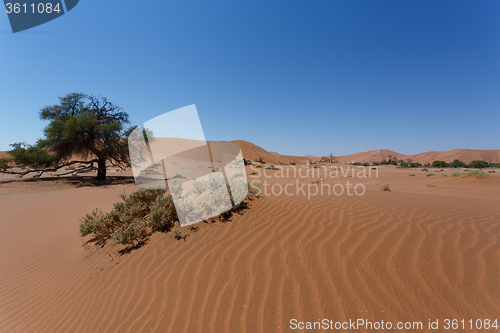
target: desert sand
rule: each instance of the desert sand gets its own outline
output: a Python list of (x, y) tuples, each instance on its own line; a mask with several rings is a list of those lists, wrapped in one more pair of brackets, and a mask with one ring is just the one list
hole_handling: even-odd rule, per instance
[[(272, 184), (294, 184), (289, 188), (292, 193), (296, 186), (313, 184), (364, 184), (364, 195), (320, 195), (312, 196), (263, 194), (249, 203), (249, 209), (225, 223), (198, 223), (199, 229), (189, 234), (185, 241), (177, 241), (171, 233), (154, 233), (146, 245), (121, 255), (122, 247), (109, 243), (103, 247), (84, 247), (78, 232), (81, 217), (97, 208), (108, 212), (122, 193), (131, 193), (139, 188), (132, 184), (75, 188), (75, 183), (93, 175), (80, 175), (79, 179), (47, 177), (36, 181), (20, 180), (0, 175), (0, 332), (289, 332), (291, 319), (305, 322), (326, 319), (342, 322), (361, 318), (369, 321), (422, 322), (426, 332), (428, 321), (439, 320), (441, 328), (445, 319), (500, 319), (500, 171), (485, 179), (450, 177), (452, 170), (405, 170), (390, 166), (378, 167), (378, 177), (358, 178), (349, 174), (335, 178), (312, 175), (308, 177), (277, 177), (277, 170), (262, 170), (247, 165), (248, 179)], [(246, 152), (243, 146), (243, 156), (255, 160), (259, 154), (270, 164), (281, 157), (265, 151)], [(115, 177), (130, 177), (130, 171), (116, 171), (108, 175)], [(348, 166), (324, 164), (329, 170)], [(283, 168), (306, 171), (304, 165)], [(380, 191), (383, 184), (389, 184), (391, 191)], [(488, 330), (467, 329), (463, 332), (483, 332)], [(290, 157), (291, 161), (304, 162), (302, 158)]]

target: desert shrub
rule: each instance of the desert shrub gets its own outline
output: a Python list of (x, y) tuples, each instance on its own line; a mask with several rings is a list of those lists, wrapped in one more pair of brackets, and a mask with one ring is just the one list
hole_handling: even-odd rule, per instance
[(215, 176), (211, 176), (208, 181), (207, 184), (208, 189), (212, 192), (214, 192), (222, 188), (225, 188), (227, 185), (225, 179), (222, 177)]
[(367, 167), (370, 166), (370, 164), (366, 162), (361, 165)]
[[(150, 232), (147, 227), (153, 228), (157, 225), (148, 223), (154, 219), (152, 218), (146, 220), (145, 217), (151, 214), (151, 206), (157, 202), (164, 204), (162, 209), (167, 210), (172, 210), (173, 206), (167, 205), (168, 201), (165, 202), (161, 199), (167, 190), (162, 189), (141, 189), (127, 196), (121, 195), (123, 202), (115, 203), (113, 208), (109, 213), (105, 213), (95, 210), (91, 214), (87, 214), (81, 219), (80, 230), (80, 234), (82, 237), (93, 234), (96, 242), (104, 242), (111, 237), (115, 243), (122, 244), (133, 244), (134, 240), (138, 243), (142, 242)], [(157, 224), (161, 224), (161, 220), (159, 221), (154, 220)], [(171, 216), (175, 216), (175, 211), (174, 209)], [(156, 204), (155, 209), (159, 209)]]
[(248, 195), (249, 197), (254, 196), (259, 196), (261, 192), (260, 187), (261, 186), (252, 186), (251, 182), (247, 182), (248, 190)]
[(256, 175), (257, 173), (258, 172), (253, 172), (249, 175)]
[(409, 174), (409, 176), (415, 176), (415, 174)]
[(237, 173), (231, 176), (230, 179), (233, 180), (237, 178), (244, 177), (244, 174), (240, 172), (241, 173)]
[[(260, 188), (251, 187), (249, 182), (241, 180), (232, 181), (230, 190), (222, 177), (212, 177), (213, 182), (212, 186), (223, 183), (225, 187), (219, 187), (212, 195), (195, 206), (191, 201), (181, 199), (176, 201), (175, 205), (172, 195), (166, 195), (166, 189), (139, 189), (128, 196), (124, 194), (120, 196), (122, 201), (115, 203), (112, 210), (108, 213), (104, 213), (96, 209), (91, 213), (84, 216), (80, 221), (80, 235), (84, 237), (90, 235), (94, 237), (88, 242), (94, 242), (98, 244), (104, 244), (108, 239), (112, 239), (115, 243), (125, 245), (138, 245), (144, 242), (151, 233), (158, 231), (166, 232), (171, 230), (179, 220), (176, 209), (176, 205), (186, 215), (199, 214), (205, 209), (215, 209), (221, 217), (227, 219), (234, 212), (241, 212), (244, 206), (243, 200), (252, 196), (259, 196)], [(237, 198), (241, 202), (235, 207), (221, 204), (227, 201), (225, 194), (226, 187), (228, 189), (232, 199)], [(184, 239), (187, 234), (179, 233), (180, 239)], [(170, 188), (172, 190), (176, 186), (174, 182)], [(208, 188), (211, 182), (205, 182)]]
[(434, 168), (444, 168), (449, 167), (449, 164), (444, 161), (435, 160), (435, 162), (434, 160), (431, 166)]
[(267, 168), (264, 169), (269, 170), (279, 170), (279, 168), (273, 167), (275, 166), (271, 164), (265, 167)]
[(457, 159), (453, 160), (450, 164), (450, 167), (455, 168), (466, 168), (467, 166), (467, 164)]
[(353, 162), (351, 163), (350, 164), (350, 165), (359, 166), (363, 165), (362, 164), (361, 162)]
[(163, 196), (159, 197), (151, 204), (150, 209), (150, 213), (147, 220), (147, 225), (154, 230), (163, 231), (168, 231), (174, 224), (178, 219), (175, 207), (172, 196), (170, 195), (168, 196)]
[(382, 191), (391, 191), (390, 185), (388, 184), (383, 185), (380, 189)]
[(117, 181), (114, 181), (110, 184), (113, 185), (125, 185), (126, 183), (125, 181), (121, 180)]
[(78, 182), (80, 183), (76, 184), (76, 188), (87, 187), (94, 187), (96, 186), (92, 183), (86, 182)]
[(489, 166), (488, 162), (487, 162), (483, 160), (474, 160), (476, 161), (472, 161), (468, 166), (470, 168), (487, 168)]
[(290, 165), (296, 165), (296, 163), (294, 162), (290, 162)]
[(169, 179), (186, 179), (188, 178), (184, 176), (177, 173), (172, 177)]
[(468, 177), (474, 177), (477, 179), (482, 179), (490, 177), (490, 175), (480, 170), (473, 170), (468, 172), (463, 176)]
[(146, 223), (143, 219), (134, 219), (134, 220), (118, 226), (115, 232), (111, 234), (111, 237), (115, 243), (125, 245), (133, 244), (136, 240), (138, 244), (143, 241), (147, 237), (148, 233), (145, 229)]
[(403, 160), (399, 160), (398, 163), (398, 167), (403, 168), (408, 168), (410, 167), (408, 163), (407, 162)]
[(192, 183), (193, 187), (192, 189), (193, 193), (200, 195), (201, 194), (207, 191), (208, 186), (208, 182), (201, 180), (203, 181), (195, 181)]
[(172, 194), (178, 197), (179, 196), (182, 194), (183, 188), (183, 183), (181, 182), (172, 182), (174, 183), (169, 184), (169, 188)]
[(256, 165), (256, 168), (262, 168), (264, 166), (260, 165)]
[(454, 172), (449, 176), (452, 177), (457, 177), (461, 175), (462, 174), (458, 172)]
[(173, 230), (174, 236), (177, 240), (184, 239), (184, 241), (187, 235), (187, 232), (181, 232), (177, 229), (175, 229)]
[(397, 161), (396, 160), (392, 160), (387, 163), (389, 165), (396, 165), (397, 167)]
[(114, 227), (106, 214), (103, 213), (96, 208), (92, 213), (86, 215), (81, 219), (80, 230), (80, 235), (83, 237), (92, 234), (99, 240), (103, 240), (109, 237), (113, 231)]
[(407, 159), (406, 161), (404, 160), (399, 160), (398, 162), (398, 166), (401, 168), (413, 168), (422, 167), (422, 165), (420, 163), (412, 161), (411, 159)]
[(426, 175), (427, 177), (434, 176), (434, 174), (432, 173), (430, 173)]
[(421, 171), (426, 172), (429, 170), (427, 168), (423, 168), (422, 170), (421, 168)]

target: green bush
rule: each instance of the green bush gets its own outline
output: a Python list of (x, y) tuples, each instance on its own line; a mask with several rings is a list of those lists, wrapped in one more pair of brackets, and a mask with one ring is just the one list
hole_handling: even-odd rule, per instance
[(187, 235), (187, 232), (181, 232), (177, 229), (175, 229), (176, 230), (173, 230), (174, 236), (177, 240), (184, 239), (184, 241)]
[(468, 166), (470, 168), (487, 168), (489, 165), (489, 163), (483, 160), (474, 160), (476, 161), (472, 161)]
[[(103, 213), (96, 210), (90, 214), (86, 214), (81, 220), (80, 229), (80, 235), (83, 237), (93, 233), (96, 243), (102, 243), (111, 237), (117, 244), (133, 244), (134, 240), (138, 243), (143, 241), (152, 229), (157, 228), (156, 224), (166, 223), (162, 219), (158, 220), (154, 217), (150, 217), (147, 221), (145, 217), (151, 214), (151, 207), (158, 209), (158, 205), (163, 204), (161, 209), (168, 210), (173, 224), (174, 218), (176, 219), (175, 210), (172, 205), (168, 205), (168, 200), (161, 199), (167, 190), (161, 189), (140, 189), (129, 196), (121, 195), (123, 202), (115, 203), (113, 209), (108, 213)], [(149, 226), (151, 230), (146, 230)]]
[(290, 165), (296, 165), (296, 163), (294, 162), (290, 162)]
[(450, 166), (449, 164), (444, 161), (434, 160), (431, 166), (431, 167), (436, 168), (445, 168)]
[(193, 187), (192, 190), (194, 194), (196, 194), (200, 195), (205, 192), (207, 191), (208, 183), (205, 181), (195, 181), (192, 183)]
[(454, 161), (450, 163), (450, 167), (455, 168), (466, 168), (467, 166), (467, 164), (457, 159), (454, 160)]
[(391, 191), (390, 185), (388, 184), (383, 185), (380, 189), (382, 191)]
[(430, 173), (426, 175), (427, 177), (434, 176), (434, 174), (432, 173)]
[(474, 171), (470, 171), (465, 174), (466, 177), (474, 177), (477, 179), (482, 179), (491, 177), (491, 176), (484, 172), (480, 170), (472, 170)]
[(401, 168), (407, 168), (411, 167), (409, 165), (409, 163), (407, 163), (407, 162), (403, 160), (399, 160), (398, 162), (398, 166)]
[[(120, 195), (122, 201), (115, 203), (112, 210), (108, 213), (104, 213), (96, 209), (91, 213), (84, 216), (80, 221), (80, 235), (83, 237), (91, 235), (94, 237), (88, 242), (94, 242), (98, 244), (104, 244), (108, 239), (112, 239), (115, 243), (125, 245), (137, 245), (144, 242), (151, 233), (158, 231), (166, 232), (171, 230), (179, 220), (177, 214), (172, 195), (166, 195), (166, 189), (139, 189), (128, 196), (124, 194)], [(190, 201), (180, 200), (176, 203), (183, 206), (179, 209), (190, 214), (196, 214), (210, 207), (218, 207), (217, 214), (223, 214), (222, 218), (227, 219), (233, 212), (240, 212), (245, 204), (241, 201), (236, 207), (226, 207), (221, 205), (225, 189), (228, 189), (233, 203), (235, 198), (239, 201), (260, 194), (260, 188), (251, 187), (249, 182), (241, 180), (233, 180), (231, 189), (225, 184), (225, 180), (220, 177), (212, 177), (210, 181), (204, 182), (207, 189), (217, 187), (216, 191), (208, 198), (195, 207)], [(170, 190), (178, 184), (182, 185), (182, 183), (173, 183)], [(186, 232), (179, 234), (184, 240)]]
[(275, 166), (271, 164), (269, 165), (264, 169), (269, 170), (279, 170), (279, 168), (273, 167)]
[(169, 179), (186, 179), (188, 178), (184, 176), (177, 173), (172, 177)]

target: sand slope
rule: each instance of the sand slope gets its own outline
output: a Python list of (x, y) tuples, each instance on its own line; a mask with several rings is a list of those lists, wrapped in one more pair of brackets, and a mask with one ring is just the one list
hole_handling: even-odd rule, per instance
[(276, 164), (280, 162), (289, 164), (290, 162), (301, 163), (305, 163), (308, 159), (305, 157), (294, 156), (282, 155), (278, 153), (274, 152), (270, 152), (250, 142), (245, 141), (241, 140), (234, 140), (230, 142), (236, 143), (240, 147), (242, 151), (243, 157), (253, 160), (257, 160), (261, 158), (267, 163), (272, 163)]
[[(388, 160), (390, 156), (400, 159), (411, 159), (422, 164), (431, 163), (435, 160), (442, 160), (449, 163), (456, 159), (469, 163), (475, 160), (484, 160), (491, 163), (500, 163), (500, 150), (455, 149), (450, 151), (433, 151), (412, 155), (406, 155), (387, 149), (380, 149), (348, 155), (337, 156), (338, 162), (341, 163), (366, 162), (370, 163), (377, 161)], [(281, 162), (288, 164), (291, 162), (300, 163), (306, 163), (306, 161), (319, 161), (321, 157), (309, 155), (303, 156), (297, 156), (283, 155), (276, 152), (271, 152), (250, 142), (242, 140), (233, 140), (232, 142), (237, 144), (241, 149), (244, 157), (253, 160), (257, 160), (261, 158), (267, 163), (277, 164)], [(0, 158), (9, 157), (8, 153), (4, 151), (0, 151)], [(75, 156), (73, 160), (79, 160), (84, 159), (80, 156)]]
[[(251, 202), (251, 209), (227, 223), (200, 224), (200, 229), (187, 237), (187, 241), (176, 241), (171, 234), (155, 234), (146, 246), (122, 256), (118, 254), (119, 247), (108, 245), (101, 249), (84, 250), (78, 232), (79, 218), (96, 207), (107, 211), (123, 192), (129, 193), (137, 188), (133, 185), (75, 189), (61, 182), (27, 183), (12, 182), (0, 184), (0, 332), (288, 332), (290, 319), (311, 321), (327, 318), (336, 321), (362, 318), (374, 321), (423, 321), (450, 318), (470, 319), (499, 317), (500, 313), (500, 289), (497, 282), (500, 272), (500, 179), (473, 180), (463, 184), (461, 180), (446, 181), (444, 176), (426, 177), (424, 172), (409, 178), (409, 171), (387, 167), (381, 169), (379, 178), (358, 180), (366, 184), (366, 194), (362, 196), (318, 196), (309, 200), (302, 196), (266, 196)], [(393, 192), (378, 191), (382, 183), (390, 183)], [(271, 183), (287, 183), (290, 179), (269, 178)], [(332, 184), (354, 179), (327, 179)], [(298, 179), (303, 184), (309, 183), (309, 179)]]
[(361, 162), (362, 163), (366, 162), (370, 163), (375, 161), (388, 160), (389, 155), (404, 160), (411, 159), (422, 164), (431, 163), (435, 160), (441, 160), (449, 163), (456, 159), (458, 159), (466, 163), (469, 163), (475, 160), (484, 160), (491, 163), (500, 163), (500, 150), (485, 150), (463, 149), (457, 149), (449, 151), (445, 151), (441, 152), (437, 151), (433, 151), (412, 155), (406, 155), (385, 149), (379, 149), (381, 150), (376, 150), (354, 154), (341, 156), (338, 157), (339, 162), (342, 163)]

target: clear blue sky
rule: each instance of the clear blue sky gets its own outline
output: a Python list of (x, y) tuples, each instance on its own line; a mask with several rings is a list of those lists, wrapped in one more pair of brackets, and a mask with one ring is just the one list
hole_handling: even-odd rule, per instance
[(384, 148), (407, 154), (457, 148), (500, 149), (500, 1), (342, 1), (326, 0), (134, 1), (82, 0), (72, 11), (53, 21), (21, 33), (12, 34), (6, 14), (0, 14), (0, 150), (7, 150), (10, 143), (21, 141), (35, 143), (46, 123), (38, 119), (39, 108), (59, 102), (57, 97), (73, 92), (101, 95), (120, 105), (130, 114), (132, 123), (139, 124), (164, 112), (196, 103), (207, 140), (248, 140), (272, 151), (297, 155), (322, 155), (332, 151), (339, 155)]

